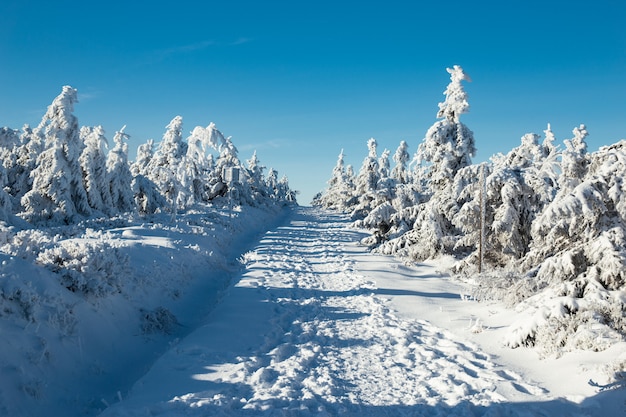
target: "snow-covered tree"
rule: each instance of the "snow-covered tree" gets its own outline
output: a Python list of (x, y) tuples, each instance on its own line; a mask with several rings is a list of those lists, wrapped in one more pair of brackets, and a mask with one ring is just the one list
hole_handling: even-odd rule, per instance
[(564, 141), (565, 147), (562, 153), (561, 160), (561, 176), (559, 181), (561, 189), (568, 191), (576, 187), (580, 182), (586, 173), (589, 162), (589, 157), (587, 151), (587, 145), (585, 141), (588, 133), (584, 124), (582, 124), (573, 130), (574, 138)]
[(91, 211), (84, 186), (82, 170), (80, 166), (79, 158), (84, 146), (80, 138), (77, 118), (73, 114), (74, 105), (77, 101), (77, 92), (73, 87), (65, 86), (60, 94), (49, 107), (35, 133), (43, 136), (46, 149), (37, 156), (35, 169), (30, 173), (33, 180), (32, 189), (23, 196), (22, 201), (24, 208), (23, 217), (32, 221), (73, 222), (78, 214), (89, 215)]
[(136, 159), (134, 163), (131, 164), (131, 173), (133, 176), (142, 175), (146, 175), (147, 173), (148, 166), (153, 157), (154, 153), (154, 142), (151, 138), (147, 142), (138, 146)]
[(109, 152), (106, 165), (109, 182), (109, 186), (113, 207), (121, 212), (127, 212), (133, 210), (134, 206), (134, 198), (131, 184), (133, 179), (128, 162), (128, 144), (125, 142), (130, 136), (124, 132), (125, 125), (114, 135), (114, 146)]
[(110, 211), (113, 206), (107, 171), (107, 141), (104, 135), (104, 130), (100, 125), (93, 128), (83, 127), (80, 132), (85, 146), (79, 160), (83, 173), (83, 180), (90, 207), (102, 213), (106, 213)]
[(261, 165), (255, 150), (251, 158), (247, 160), (247, 172), (249, 193), (253, 202), (257, 202), (267, 196), (268, 193), (266, 187), (263, 171), (266, 166)]
[(338, 156), (337, 162), (332, 171), (331, 177), (328, 181), (328, 187), (319, 197), (315, 202), (315, 205), (319, 205), (325, 208), (336, 210), (344, 211), (353, 203), (352, 199), (354, 190), (352, 180), (345, 165), (344, 158), (345, 157), (343, 148)]
[(418, 148), (417, 157), (421, 171), (419, 177), (427, 182), (428, 186), (433, 192), (445, 189), (453, 180), (458, 170), (471, 164), (471, 158), (475, 153), (474, 137), (472, 131), (460, 121), (460, 116), (468, 111), (469, 107), (466, 94), (460, 81), (470, 81), (470, 79), (460, 66), (456, 65), (452, 68), (447, 70), (451, 77), (451, 81), (444, 93), (445, 101), (439, 104), (439, 110), (437, 117), (442, 119), (434, 124), (427, 132), (425, 138)]
[[(387, 242), (383, 243), (379, 250), (385, 253), (395, 253), (400, 252), (411, 259), (422, 260), (446, 253), (453, 253), (463, 232), (453, 224), (453, 220), (460, 208), (453, 190), (453, 183), (458, 172), (471, 164), (471, 157), (475, 152), (473, 133), (460, 120), (460, 116), (468, 111), (469, 107), (466, 94), (460, 82), (471, 80), (459, 65), (447, 70), (451, 77), (451, 81), (444, 93), (445, 99), (439, 106), (437, 117), (443, 119), (436, 122), (428, 131), (416, 154), (415, 159), (418, 163), (414, 179), (416, 189), (403, 189), (399, 194), (402, 201), (393, 217)], [(407, 208), (404, 204), (411, 199), (422, 200), (416, 206)], [(406, 228), (411, 226), (411, 230), (401, 234)], [(427, 186), (423, 191), (422, 182)]]
[[(560, 341), (557, 349), (581, 347), (581, 342), (599, 350), (598, 341), (617, 331), (622, 339), (626, 334), (624, 315), (623, 290), (626, 286), (626, 205), (624, 201), (626, 169), (626, 140), (604, 147), (590, 155), (585, 154), (580, 139), (584, 136), (581, 129), (575, 132), (576, 143), (567, 144), (568, 150), (585, 161), (585, 174), (581, 177), (570, 168), (566, 189), (561, 191), (533, 223), (531, 248), (520, 264), (520, 279), (512, 285), (508, 291), (524, 301), (525, 308), (536, 316), (528, 320), (532, 325), (513, 327), (507, 342), (511, 347), (540, 343), (557, 336)], [(538, 336), (543, 333), (552, 335), (549, 339)]]
[(180, 163), (187, 150), (187, 144), (183, 142), (182, 131), (182, 117), (176, 116), (166, 127), (166, 131), (157, 149), (146, 167), (146, 177), (155, 183), (174, 211), (179, 200), (179, 194), (182, 190), (182, 186), (178, 177)]
[(355, 179), (355, 196), (359, 201), (353, 211), (353, 218), (364, 218), (371, 208), (371, 204), (376, 198), (377, 189), (380, 178), (380, 172), (377, 153), (377, 143), (374, 138), (370, 138), (367, 143), (368, 151), (368, 155), (364, 160), (358, 174)]
[(134, 176), (131, 183), (131, 187), (136, 208), (140, 215), (154, 214), (168, 206), (167, 200), (165, 198), (160, 192), (156, 184), (142, 174)]
[(399, 184), (405, 184), (409, 182), (408, 165), (410, 159), (410, 155), (408, 152), (408, 145), (405, 141), (401, 141), (401, 142), (394, 154), (393, 159), (395, 165), (391, 173), (391, 177)]

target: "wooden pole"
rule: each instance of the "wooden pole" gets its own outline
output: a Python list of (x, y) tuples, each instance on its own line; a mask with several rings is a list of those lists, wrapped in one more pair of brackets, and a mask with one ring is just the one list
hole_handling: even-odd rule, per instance
[(479, 203), (480, 207), (479, 222), (479, 252), (478, 273), (481, 274), (483, 267), (483, 260), (484, 234), (485, 212), (485, 198), (484, 194), (485, 184), (485, 175), (484, 170), (485, 164), (483, 163), (480, 168), (479, 185), (480, 189), (479, 194)]

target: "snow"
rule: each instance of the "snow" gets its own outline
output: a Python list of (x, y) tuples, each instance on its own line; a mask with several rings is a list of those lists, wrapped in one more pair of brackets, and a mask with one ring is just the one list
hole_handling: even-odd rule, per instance
[[(309, 208), (296, 208), (286, 223), (267, 232), (256, 246), (241, 251), (240, 261), (245, 268), (220, 299), (199, 293), (196, 307), (209, 312), (186, 337), (171, 340), (171, 346), (131, 388), (105, 400), (112, 405), (102, 412), (101, 417), (152, 416), (272, 416), (277, 415), (414, 416), (587, 416), (626, 415), (623, 387), (609, 380), (611, 362), (626, 360), (626, 344), (617, 344), (602, 352), (574, 351), (557, 358), (541, 358), (535, 350), (522, 347), (510, 350), (502, 341), (518, 314), (496, 302), (477, 302), (468, 297), (468, 288), (443, 272), (450, 264), (448, 258), (417, 265), (406, 265), (390, 257), (370, 253), (358, 243), (366, 234), (351, 228), (347, 218)], [(142, 228), (121, 230), (122, 237), (163, 245), (158, 235), (142, 237)], [(188, 245), (183, 234), (176, 237)]]

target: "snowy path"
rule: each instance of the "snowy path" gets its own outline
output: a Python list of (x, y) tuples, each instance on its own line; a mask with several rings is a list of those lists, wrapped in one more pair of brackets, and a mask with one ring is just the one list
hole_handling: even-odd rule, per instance
[[(230, 289), (203, 326), (171, 348), (134, 387), (128, 397), (105, 411), (101, 416), (272, 416), (276, 415), (417, 416), (510, 416), (587, 415), (584, 409), (569, 402), (551, 399), (545, 389), (523, 380), (520, 375), (495, 363), (491, 355), (481, 352), (478, 346), (424, 320), (397, 313), (389, 297), (419, 296), (416, 290), (382, 289), (378, 285), (411, 273), (410, 269), (389, 258), (366, 255), (366, 249), (357, 245), (360, 234), (347, 228), (347, 222), (338, 216), (324, 214), (309, 208), (299, 208), (287, 225), (268, 232), (257, 246), (242, 257), (246, 270), (239, 282)], [(459, 299), (459, 293), (445, 292), (428, 294), (431, 299)]]

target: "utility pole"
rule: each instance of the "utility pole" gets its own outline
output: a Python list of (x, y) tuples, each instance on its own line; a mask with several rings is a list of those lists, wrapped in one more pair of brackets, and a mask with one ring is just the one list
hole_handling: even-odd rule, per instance
[(485, 194), (485, 165), (484, 163), (480, 165), (479, 186), (480, 187), (479, 194), (479, 204), (480, 208), (479, 221), (479, 252), (478, 273), (481, 274), (483, 267), (484, 246), (485, 230)]

